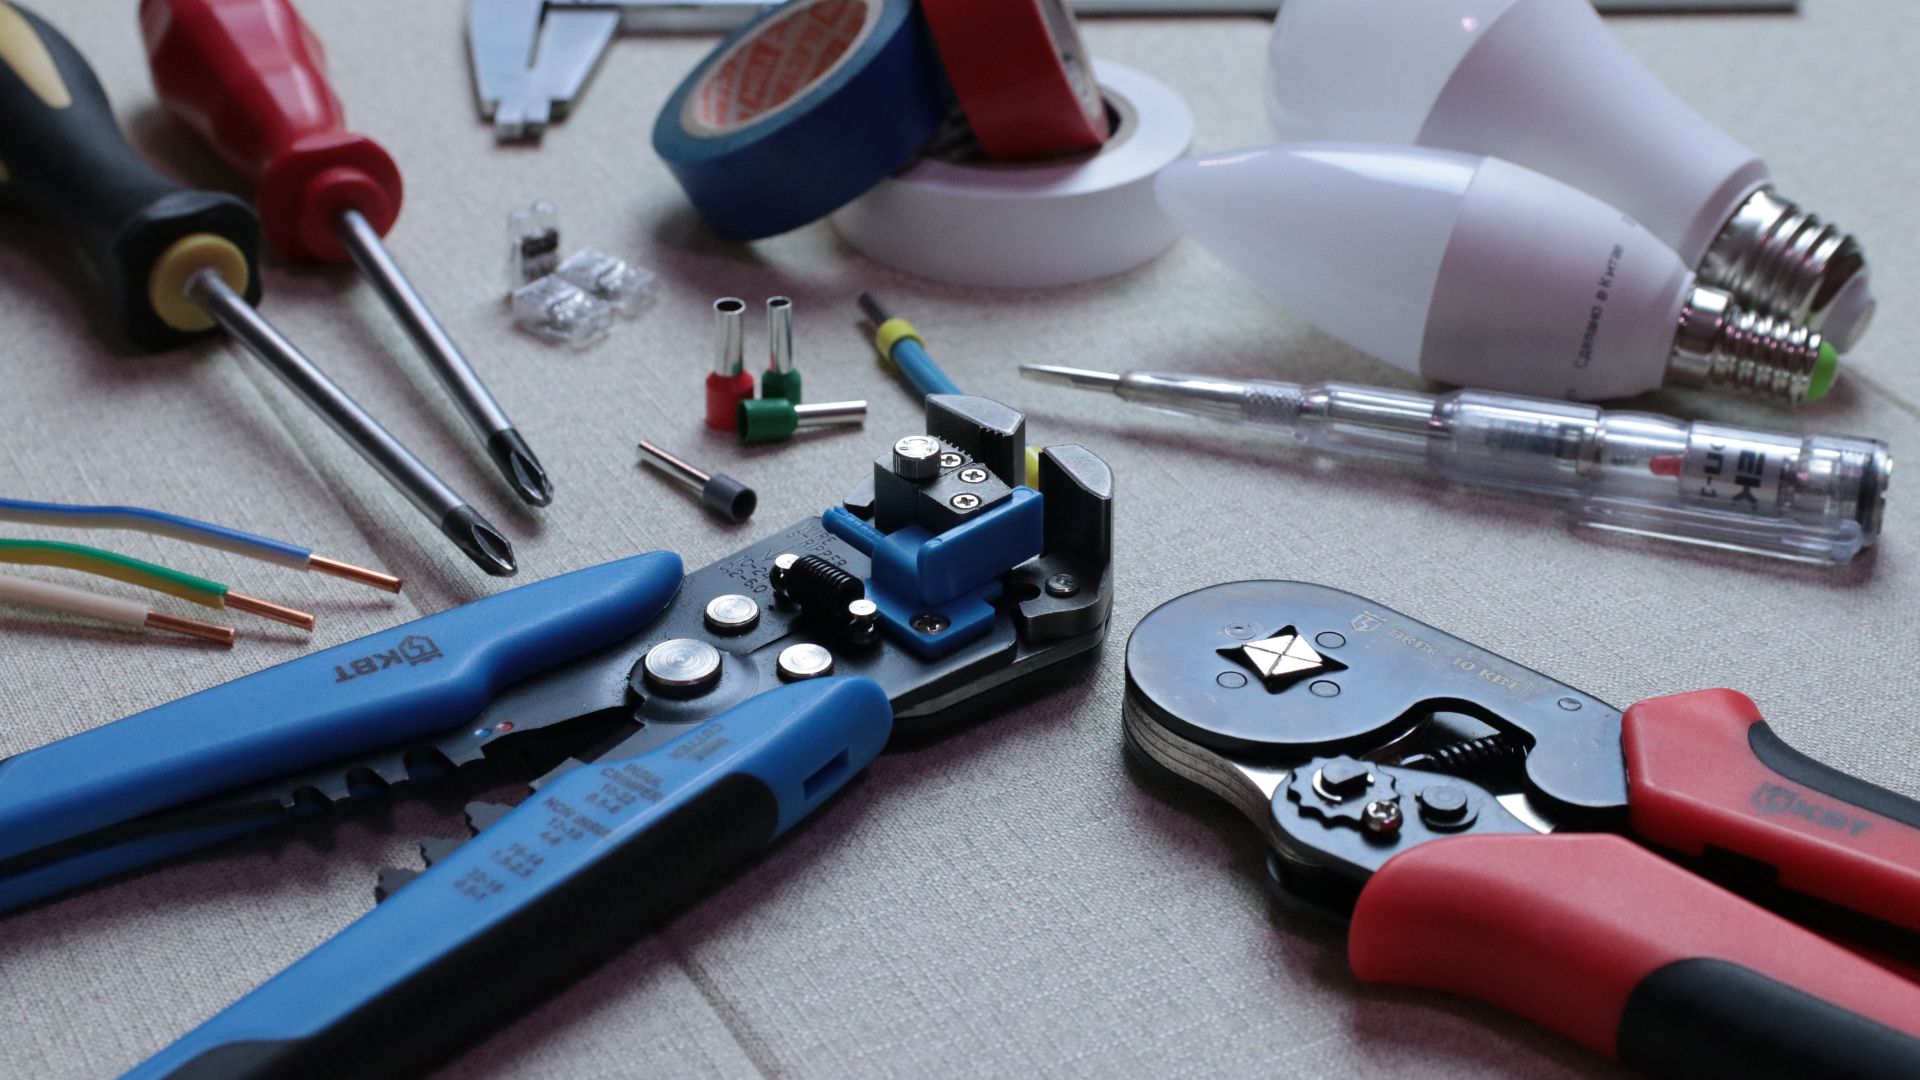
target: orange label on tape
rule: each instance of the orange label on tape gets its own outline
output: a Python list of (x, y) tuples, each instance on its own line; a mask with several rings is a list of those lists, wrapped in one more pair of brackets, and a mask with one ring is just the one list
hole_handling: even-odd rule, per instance
[(725, 134), (756, 121), (802, 95), (837, 66), (874, 23), (878, 8), (871, 0), (818, 0), (797, 5), (763, 24), (732, 47), (709, 71), (688, 103), (687, 127), (698, 134)]

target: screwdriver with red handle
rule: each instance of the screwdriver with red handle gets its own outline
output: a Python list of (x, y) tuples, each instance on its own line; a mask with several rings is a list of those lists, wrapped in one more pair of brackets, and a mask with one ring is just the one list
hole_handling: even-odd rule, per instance
[(396, 221), (403, 199), (402, 176), (390, 155), (369, 137), (346, 130), (339, 100), (328, 83), (322, 47), (288, 0), (141, 0), (140, 19), (155, 83), (166, 109), (257, 186), (257, 204), (267, 243), (281, 256), (301, 264), (354, 262), (373, 284), (448, 389), (511, 487), (529, 504), (544, 506), (552, 500), (552, 482), (527, 444), (381, 241)]
[(322, 417), (484, 571), (503, 576), (516, 572), (513, 550), (505, 537), (434, 474), (251, 306), (261, 295), (257, 256), (261, 224), (247, 204), (226, 194), (188, 189), (158, 173), (124, 140), (98, 78), (75, 47), (46, 21), (7, 0), (0, 0), (0, 206), (58, 224), (78, 245), (122, 335), (149, 352), (173, 348), (219, 328), (233, 336)]

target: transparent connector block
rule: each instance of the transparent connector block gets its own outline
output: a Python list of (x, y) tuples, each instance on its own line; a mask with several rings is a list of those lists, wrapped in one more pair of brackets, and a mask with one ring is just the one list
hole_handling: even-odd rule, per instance
[(611, 255), (589, 248), (575, 253), (560, 263), (555, 275), (606, 302), (623, 315), (631, 316), (654, 297), (656, 276), (653, 272)]
[(615, 312), (610, 305), (575, 285), (558, 277), (549, 275), (515, 289), (511, 295), (511, 308), (514, 322), (520, 329), (549, 340), (563, 342), (577, 348), (584, 348), (605, 335), (611, 326)]
[(509, 242), (508, 287), (510, 292), (555, 272), (560, 264), (560, 240), (557, 210), (551, 202), (543, 200), (509, 213), (507, 229)]

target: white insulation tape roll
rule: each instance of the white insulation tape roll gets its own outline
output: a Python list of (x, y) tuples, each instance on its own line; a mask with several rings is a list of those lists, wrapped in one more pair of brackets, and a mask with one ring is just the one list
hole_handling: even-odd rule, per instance
[(873, 259), (919, 277), (962, 285), (1009, 287), (1046, 287), (1087, 282), (1119, 274), (1152, 260), (1174, 244), (1182, 230), (1159, 209), (1152, 186), (1158, 171), (1188, 153), (1194, 131), (1193, 113), (1171, 89), (1128, 67), (1096, 59), (1093, 69), (1116, 121), (1113, 137), (1097, 152), (1054, 161), (1023, 163), (956, 162), (927, 158), (880, 185), (831, 216), (835, 227), (845, 239)]

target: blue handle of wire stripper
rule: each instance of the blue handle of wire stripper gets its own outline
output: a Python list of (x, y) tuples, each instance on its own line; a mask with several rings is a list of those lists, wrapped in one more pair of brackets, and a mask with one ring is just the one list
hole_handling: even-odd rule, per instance
[(683, 580), (681, 562), (672, 552), (654, 552), (556, 576), (286, 663), (0, 761), (0, 860), (182, 803), (366, 750), (439, 733), (476, 715), (503, 687), (619, 640), (658, 616)]
[(866, 678), (827, 678), (766, 691), (639, 757), (582, 765), (564, 774), (323, 945), (127, 1075), (129, 1080), (232, 1080), (283, 1075), (294, 1065), (301, 1076), (412, 1076), (510, 1020), (520, 1009), (616, 954), (620, 948), (739, 867), (825, 800), (881, 752), (892, 727), (891, 705), (880, 685)]

